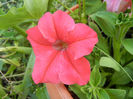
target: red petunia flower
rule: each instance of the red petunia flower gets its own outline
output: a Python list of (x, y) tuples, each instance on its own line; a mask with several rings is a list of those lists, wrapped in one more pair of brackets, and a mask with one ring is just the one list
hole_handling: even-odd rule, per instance
[(34, 27), (27, 30), (28, 35), (28, 39), (30, 42), (33, 48), (36, 58), (34, 68), (32, 73), (32, 77), (34, 81), (36, 84), (41, 83), (62, 83), (70, 85), (71, 84), (76, 84), (83, 85), (87, 83), (89, 81), (90, 77), (90, 65), (87, 59), (86, 60), (83, 56), (90, 54), (92, 52), (93, 48), (98, 41), (97, 35), (96, 32), (86, 25), (81, 23), (75, 24), (73, 19), (66, 13), (60, 10), (59, 10), (54, 13), (54, 14), (49, 13), (49, 12), (45, 13), (43, 17), (40, 19), (38, 25)]
[(132, 0), (103, 0), (107, 2), (107, 10), (113, 12), (117, 12), (118, 13), (126, 11), (126, 10), (129, 6), (130, 8), (132, 4)]

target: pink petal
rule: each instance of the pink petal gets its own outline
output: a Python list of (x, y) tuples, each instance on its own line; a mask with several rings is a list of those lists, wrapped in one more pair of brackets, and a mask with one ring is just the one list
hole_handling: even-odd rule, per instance
[(60, 72), (59, 77), (62, 82), (63, 83), (68, 85), (75, 84), (83, 85), (87, 84), (88, 80), (89, 82), (90, 76), (90, 65), (89, 63), (84, 57), (76, 60), (74, 60), (68, 55), (66, 51), (62, 51), (59, 60), (60, 58), (60, 65), (61, 63), (60, 68), (61, 69)]
[(74, 20), (66, 13), (60, 10), (59, 10), (57, 11), (53, 14), (53, 16), (54, 22), (57, 34), (57, 35), (59, 39), (60, 40), (64, 41), (64, 40), (69, 34), (69, 32), (73, 30), (75, 26)]
[(78, 41), (90, 38), (97, 38), (97, 33), (92, 29), (88, 26), (86, 24), (78, 23), (79, 24), (75, 24), (75, 27), (73, 31), (69, 32), (69, 34), (66, 39), (66, 42), (70, 44), (75, 42)]
[(132, 1), (130, 0), (121, 0), (119, 7), (118, 12), (122, 12), (126, 11), (128, 7), (131, 7), (132, 3)]
[(56, 64), (58, 60), (57, 56), (58, 57), (57, 53), (58, 55), (58, 52), (55, 52), (51, 50), (51, 51), (49, 54), (48, 51), (45, 50), (46, 52), (43, 58), (37, 57), (35, 63), (32, 74), (32, 77), (34, 81), (36, 84), (41, 83), (60, 83), (60, 80), (58, 74), (60, 69), (58, 65)]
[(45, 13), (43, 17), (39, 20), (38, 27), (41, 32), (43, 36), (51, 42), (55, 42), (57, 39), (55, 27), (54, 28), (53, 15), (51, 13), (47, 12), (48, 13)]
[[(36, 84), (41, 83), (45, 83), (49, 82), (54, 83), (59, 83), (60, 81), (58, 75), (58, 69), (59, 71), (58, 65), (55, 65), (56, 63), (54, 62), (58, 61), (58, 58), (56, 58), (58, 53), (56, 50), (54, 50), (52, 46), (48, 46), (40, 45), (33, 41), (32, 39), (28, 38), (30, 42), (32, 45), (36, 58), (32, 74), (32, 77), (34, 81)], [(54, 65), (52, 65), (53, 63)]]
[(124, 12), (128, 7), (132, 7), (131, 6), (132, 1), (130, 0), (103, 0), (107, 2), (107, 10), (113, 12), (118, 12), (116, 13)]
[(91, 53), (95, 45), (98, 41), (98, 38), (96, 32), (87, 26), (88, 25), (82, 24), (76, 24), (76, 26), (73, 32), (71, 32), (71, 37), (70, 35), (69, 40), (68, 42), (70, 43), (67, 49), (69, 53), (71, 56), (72, 57), (75, 59), (81, 58), (82, 57)]
[(96, 38), (89, 38), (91, 39), (87, 39), (83, 40), (73, 43), (70, 45), (69, 45), (67, 50), (68, 52), (71, 56), (72, 57), (75, 59), (77, 59), (89, 54), (92, 52), (95, 45), (98, 41), (98, 39)]
[(29, 29), (26, 31), (28, 35), (27, 39), (28, 38), (29, 38), (36, 42), (36, 43), (44, 45), (52, 45), (45, 39), (44, 38), (38, 29), (38, 27), (36, 26), (34, 27), (33, 27)]

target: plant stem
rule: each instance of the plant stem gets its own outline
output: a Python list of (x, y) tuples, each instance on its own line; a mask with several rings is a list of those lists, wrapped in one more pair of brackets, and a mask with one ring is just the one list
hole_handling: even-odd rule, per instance
[(25, 37), (27, 36), (26, 32), (24, 31), (26, 30), (24, 30), (18, 26), (11, 26), (17, 31), (19, 31), (17, 32)]
[(121, 46), (121, 42), (117, 41), (119, 40), (113, 39), (113, 50), (114, 58), (119, 64), (121, 56), (120, 50)]
[[(19, 74), (18, 74), (7, 76), (6, 77), (6, 78), (10, 78), (14, 77), (23, 76), (25, 74), (23, 73)], [(0, 77), (3, 78), (5, 77)]]
[(81, 0), (78, 0), (79, 8), (79, 14), (80, 20), (81, 22), (81, 17), (82, 9), (81, 4)]
[[(75, 10), (80, 7), (79, 6), (79, 5), (77, 4), (70, 8), (73, 12)], [(66, 13), (68, 14), (72, 13), (71, 12), (67, 10)]]
[(85, 5), (85, 0), (83, 0), (83, 12), (85, 16), (85, 10), (86, 12)]
[(48, 11), (50, 11), (52, 4), (53, 0), (49, 0), (48, 5)]
[(0, 48), (0, 52), (13, 51), (14, 51), (26, 54), (31, 54), (32, 50), (33, 49), (29, 47), (25, 47), (19, 46), (21, 47), (17, 46), (10, 46), (8, 47), (2, 47)]
[(73, 13), (73, 11), (62, 3), (61, 1), (57, 0), (56, 1), (69, 11), (72, 13)]
[(131, 11), (131, 16), (133, 19), (133, 0), (132, 0), (132, 4)]

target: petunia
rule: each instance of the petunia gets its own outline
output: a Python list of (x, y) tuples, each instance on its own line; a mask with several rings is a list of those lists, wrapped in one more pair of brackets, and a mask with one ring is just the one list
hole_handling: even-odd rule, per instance
[(126, 11), (127, 8), (131, 7), (132, 3), (132, 0), (103, 0), (107, 2), (107, 10), (111, 12), (117, 12), (118, 13)]
[(27, 30), (28, 36), (29, 37), (27, 37), (31, 44), (33, 48), (36, 58), (32, 74), (33, 81), (37, 84), (40, 83), (55, 83), (55, 84), (59, 83), (63, 83), (68, 85), (73, 84), (85, 85), (89, 80), (90, 78), (90, 65), (87, 59), (86, 60), (83, 56), (90, 54), (92, 52), (93, 48), (98, 41), (97, 35), (96, 32), (86, 25), (81, 23), (75, 24), (74, 20), (66, 13), (60, 10), (58, 10), (53, 14), (49, 13), (49, 12), (45, 13), (43, 17), (40, 19), (38, 25), (34, 27)]

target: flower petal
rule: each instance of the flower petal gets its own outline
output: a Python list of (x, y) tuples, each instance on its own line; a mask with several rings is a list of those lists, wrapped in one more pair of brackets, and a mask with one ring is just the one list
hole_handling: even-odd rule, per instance
[(60, 68), (60, 72), (59, 77), (62, 82), (63, 83), (68, 85), (75, 84), (83, 85), (87, 84), (88, 80), (89, 82), (90, 76), (90, 65), (89, 63), (84, 57), (76, 60), (74, 60), (68, 55), (66, 51), (62, 51), (60, 55), (60, 56), (59, 60), (61, 61), (60, 64), (61, 64)]
[(86, 39), (91, 38), (97, 38), (97, 33), (92, 29), (88, 26), (86, 24), (78, 23), (77, 25), (76, 23), (74, 30), (70, 32), (69, 33), (68, 38), (67, 36), (66, 42), (70, 43), (69, 44), (74, 42)]
[(92, 52), (95, 45), (98, 41), (98, 39), (96, 38), (92, 38), (90, 39), (83, 40), (70, 44), (72, 45), (69, 45), (67, 50), (68, 52), (71, 56), (72, 57), (75, 59), (77, 59), (89, 54)]
[(48, 46), (40, 45), (33, 41), (32, 39), (28, 38), (31, 43), (36, 57), (35, 64), (33, 69), (32, 76), (33, 79), (36, 84), (41, 83), (45, 83), (49, 82), (54, 83), (59, 83), (60, 81), (58, 75), (58, 69), (59, 71), (58, 65), (54, 65), (57, 63), (55, 62), (59, 60), (58, 59), (57, 57), (56, 59), (58, 51), (55, 50), (55, 48), (54, 50), (52, 46)]
[(60, 80), (58, 75), (59, 71), (59, 68), (57, 64), (56, 66), (56, 64), (58, 60), (59, 59), (55, 57), (57, 57), (57, 52), (51, 50), (51, 52), (49, 52), (49, 48), (47, 51), (45, 50), (46, 53), (45, 53), (43, 58), (37, 57), (36, 58), (35, 64), (34, 67), (32, 74), (32, 77), (34, 81), (36, 84), (41, 83), (60, 83)]
[(68, 35), (68, 33), (74, 29), (75, 25), (74, 20), (66, 13), (60, 10), (56, 11), (53, 15), (54, 22), (57, 34), (58, 38), (63, 41), (64, 41), (64, 40)]
[(88, 25), (82, 24), (76, 24), (76, 26), (74, 30), (71, 34), (71, 35), (67, 41), (71, 44), (69, 44), (67, 49), (68, 51), (68, 52), (71, 56), (72, 57), (75, 59), (81, 58), (82, 57), (91, 53), (95, 45), (98, 41), (98, 38), (96, 32), (87, 26)]
[(103, 0), (107, 2), (107, 10), (113, 12), (117, 12), (118, 13), (123, 12), (129, 7), (131, 7), (132, 1), (130, 0)]
[(53, 19), (53, 15), (51, 13), (47, 12), (48, 13), (45, 13), (43, 17), (39, 20), (38, 27), (41, 32), (43, 36), (51, 42), (55, 42), (56, 39), (57, 41), (56, 31), (54, 25)]
[(38, 29), (38, 27), (36, 26), (34, 27), (33, 27), (29, 29), (26, 31), (28, 35), (27, 39), (28, 38), (29, 38), (36, 42), (36, 43), (44, 45), (50, 45), (50, 41), (49, 43), (42, 35)]

